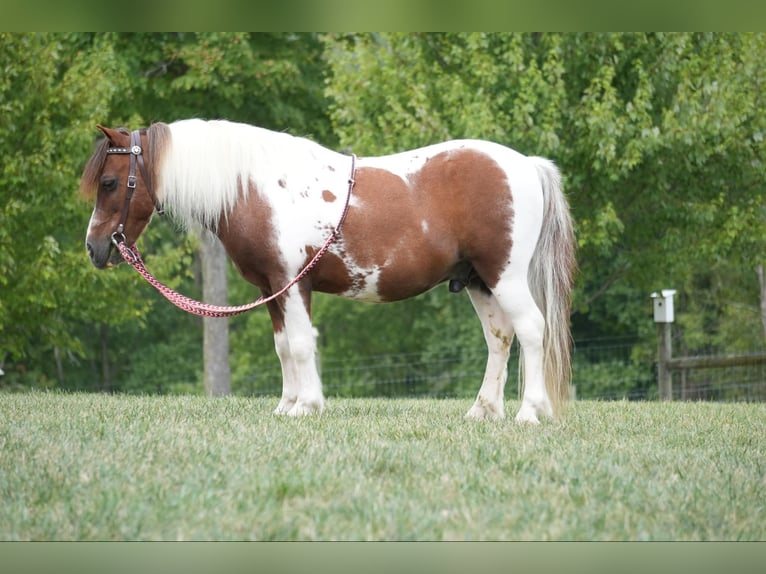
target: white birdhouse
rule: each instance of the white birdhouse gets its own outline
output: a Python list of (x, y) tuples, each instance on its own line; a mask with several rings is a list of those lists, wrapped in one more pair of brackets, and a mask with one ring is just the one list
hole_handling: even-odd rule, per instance
[(659, 293), (655, 292), (650, 295), (653, 300), (654, 321), (657, 323), (670, 323), (674, 322), (674, 311), (673, 296), (677, 291), (668, 288), (667, 290), (662, 290)]

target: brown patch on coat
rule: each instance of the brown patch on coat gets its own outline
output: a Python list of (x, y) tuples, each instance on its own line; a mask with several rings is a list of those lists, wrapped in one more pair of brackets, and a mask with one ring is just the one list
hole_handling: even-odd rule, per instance
[[(458, 269), (470, 264), (484, 283), (491, 288), (495, 286), (510, 257), (513, 213), (511, 195), (505, 173), (492, 158), (475, 150), (466, 149), (444, 152), (432, 158), (407, 181), (385, 170), (363, 167), (357, 170), (354, 192), (357, 202), (349, 210), (342, 232), (347, 254), (358, 266), (366, 268), (379, 267), (378, 292), (383, 301), (393, 301), (415, 296), (450, 278)], [(336, 282), (330, 292), (336, 293), (339, 286), (353, 283), (347, 272), (344, 278), (339, 266), (331, 264)]]
[[(321, 258), (310, 274), (311, 280), (312, 288), (317, 291), (336, 294), (349, 291), (353, 285), (353, 281), (345, 264), (339, 256), (332, 252), (328, 251)], [(306, 246), (306, 264), (313, 258), (318, 250), (318, 248), (311, 246)]]
[[(270, 204), (261, 196), (252, 180), (248, 182), (247, 197), (247, 202), (239, 202), (236, 209), (231, 210), (227, 217), (221, 217), (218, 227), (218, 235), (231, 259), (243, 278), (260, 289), (264, 296), (268, 296), (280, 289), (291, 280), (286, 275), (277, 242), (277, 235), (272, 223), (272, 210)], [(282, 298), (266, 304), (270, 314), (275, 332), (280, 332), (284, 327), (284, 310)]]
[(322, 195), (323, 200), (326, 202), (330, 203), (336, 201), (337, 197), (336, 198), (335, 194), (328, 190), (323, 190)]

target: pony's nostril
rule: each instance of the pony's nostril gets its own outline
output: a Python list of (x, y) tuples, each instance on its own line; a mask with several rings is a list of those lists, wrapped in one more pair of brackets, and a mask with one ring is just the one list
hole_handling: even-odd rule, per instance
[(94, 255), (94, 251), (92, 245), (88, 242), (87, 241), (86, 246), (87, 252), (90, 258), (93, 259)]

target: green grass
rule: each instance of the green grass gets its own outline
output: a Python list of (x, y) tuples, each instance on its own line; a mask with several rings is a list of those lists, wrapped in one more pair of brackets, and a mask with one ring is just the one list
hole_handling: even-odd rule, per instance
[(463, 421), (471, 400), (330, 399), (323, 416), (298, 419), (271, 416), (276, 398), (148, 397), (34, 393), (0, 395), (0, 540), (688, 540), (766, 540), (766, 404), (576, 402), (563, 420), (535, 427), (513, 423), (516, 401), (508, 401), (505, 421), (482, 423)]

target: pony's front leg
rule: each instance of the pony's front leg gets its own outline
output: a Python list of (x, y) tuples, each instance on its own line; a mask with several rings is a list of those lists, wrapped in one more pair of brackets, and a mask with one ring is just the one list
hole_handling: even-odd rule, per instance
[(283, 415), (287, 414), (297, 401), (298, 393), (298, 383), (297, 379), (290, 356), (290, 349), (287, 335), (283, 327), (278, 332), (275, 327), (274, 335), (275, 349), (280, 361), (282, 373), (282, 392), (280, 400), (273, 414)]
[(321, 382), (316, 363), (316, 335), (310, 319), (310, 313), (298, 288), (289, 291), (284, 297), (281, 305), (269, 304), (274, 328), (275, 347), (282, 366), (283, 382), (282, 396), (274, 414), (286, 414), (292, 416), (321, 413), (324, 408), (324, 399), (321, 386)]

